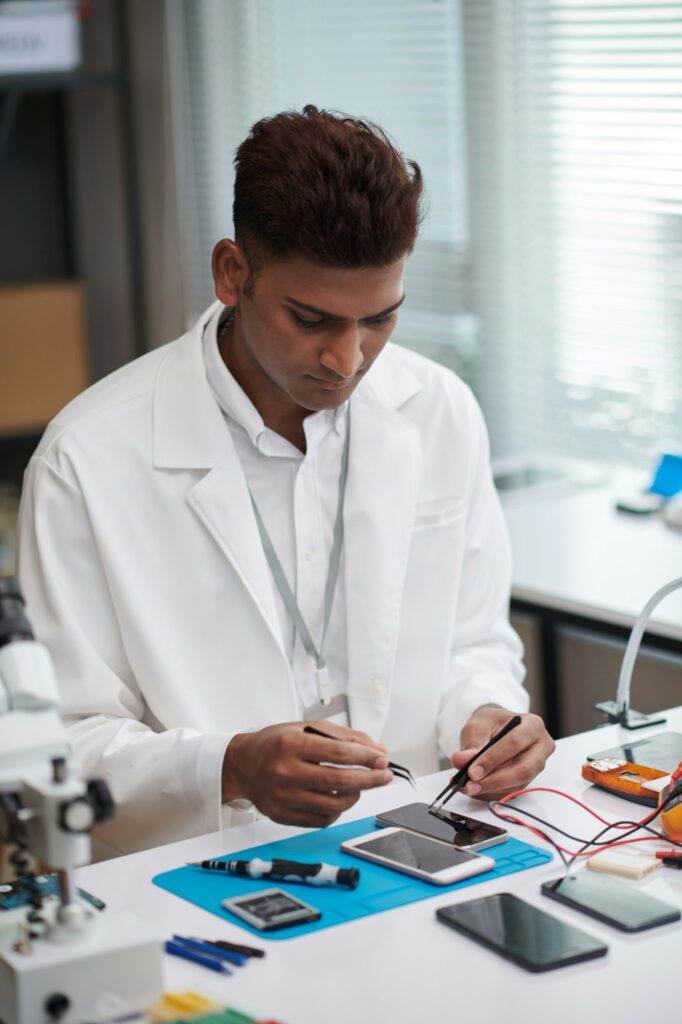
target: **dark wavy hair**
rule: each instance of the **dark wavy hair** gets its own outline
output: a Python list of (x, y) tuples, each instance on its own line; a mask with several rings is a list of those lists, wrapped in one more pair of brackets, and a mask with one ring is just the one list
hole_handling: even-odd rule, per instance
[(286, 111), (256, 122), (234, 156), (236, 171), (233, 211), (236, 239), (246, 253), (253, 278), (267, 260), (297, 255), (323, 265), (342, 268), (385, 267), (413, 249), (422, 215), (423, 178), (418, 164), (402, 156), (382, 129), (368, 121), (318, 109), (310, 104), (301, 111)]

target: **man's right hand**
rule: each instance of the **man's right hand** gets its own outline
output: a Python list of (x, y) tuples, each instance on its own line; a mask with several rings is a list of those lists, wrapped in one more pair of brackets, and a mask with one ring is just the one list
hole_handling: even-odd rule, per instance
[[(222, 776), (222, 800), (248, 799), (264, 814), (275, 822), (308, 827), (326, 827), (356, 803), (362, 791), (388, 784), (394, 777), (388, 768), (387, 749), (363, 733), (325, 721), (312, 723), (294, 722), (270, 726), (255, 732), (235, 735), (228, 745), (224, 758)], [(304, 724), (310, 724), (337, 738), (329, 739), (303, 732)]]

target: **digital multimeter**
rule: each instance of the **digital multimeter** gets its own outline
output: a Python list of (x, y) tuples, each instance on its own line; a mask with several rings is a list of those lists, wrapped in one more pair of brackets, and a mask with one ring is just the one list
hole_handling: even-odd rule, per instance
[(663, 771), (612, 757), (605, 757), (583, 764), (581, 772), (583, 778), (595, 785), (621, 797), (653, 807), (658, 806), (660, 793), (670, 780), (670, 774)]

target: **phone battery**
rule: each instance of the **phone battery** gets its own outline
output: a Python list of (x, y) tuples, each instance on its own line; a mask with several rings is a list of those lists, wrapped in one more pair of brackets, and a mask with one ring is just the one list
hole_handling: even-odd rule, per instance
[(269, 931), (318, 920), (321, 916), (320, 911), (282, 889), (274, 887), (223, 900), (221, 904), (223, 908), (252, 927), (262, 931)]

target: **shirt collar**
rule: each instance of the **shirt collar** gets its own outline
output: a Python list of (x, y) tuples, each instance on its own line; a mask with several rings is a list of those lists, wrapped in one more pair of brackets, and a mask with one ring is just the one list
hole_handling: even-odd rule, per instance
[[(225, 365), (218, 347), (218, 331), (232, 311), (227, 307), (219, 306), (207, 324), (203, 335), (203, 351), (207, 380), (221, 410), (245, 431), (254, 447), (262, 451), (267, 445), (267, 435), (274, 434), (266, 426), (259, 412)], [(332, 428), (337, 435), (341, 435), (345, 429), (348, 401), (333, 410), (324, 410), (306, 417), (303, 424), (308, 448), (315, 447)]]
[(251, 401), (229, 371), (221, 356), (218, 345), (218, 333), (221, 323), (226, 317), (226, 307), (221, 306), (215, 312), (208, 323), (204, 332), (203, 343), (204, 359), (208, 383), (222, 411), (244, 429), (252, 443), (257, 448), (266, 428), (262, 418)]

